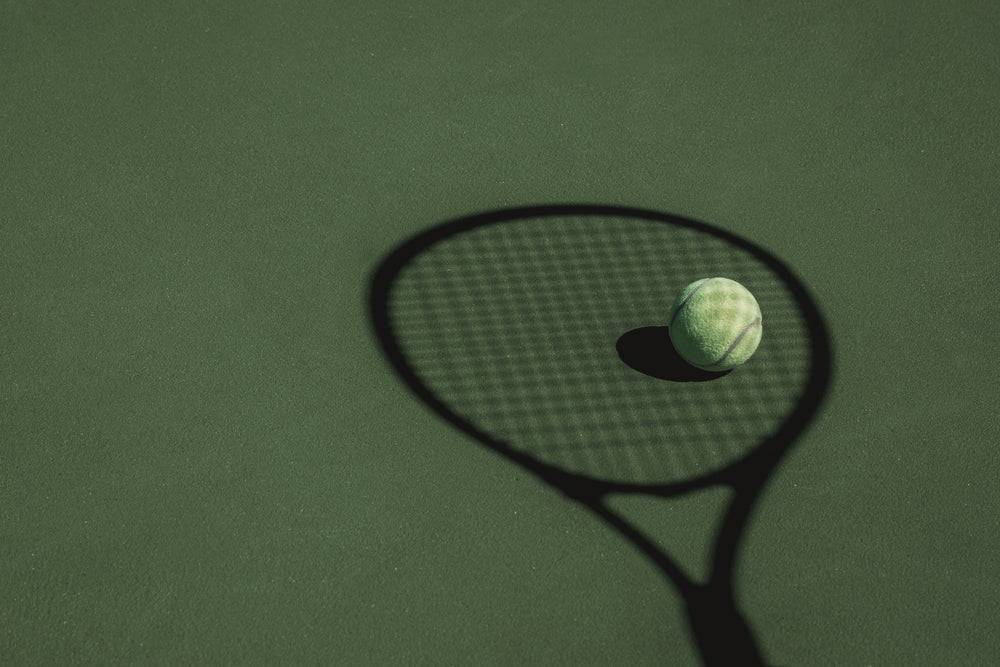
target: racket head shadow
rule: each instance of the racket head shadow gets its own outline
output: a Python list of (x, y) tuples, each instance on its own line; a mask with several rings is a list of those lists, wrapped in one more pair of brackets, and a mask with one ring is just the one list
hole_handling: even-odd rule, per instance
[[(680, 216), (632, 208), (586, 205), (554, 205), (494, 211), (454, 220), (425, 231), (402, 244), (383, 261), (372, 279), (370, 302), (373, 325), (387, 357), (410, 388), (438, 414), (480, 442), (544, 476), (567, 476), (617, 489), (656, 489), (663, 493), (727, 480), (747, 465), (772, 464), (795, 439), (819, 404), (829, 377), (829, 345), (818, 310), (806, 290), (786, 266), (765, 250), (724, 230)], [(748, 286), (763, 310), (763, 338), (754, 358), (729, 373), (707, 375), (680, 363), (670, 344), (665, 324), (673, 298), (689, 281), (719, 274)]]

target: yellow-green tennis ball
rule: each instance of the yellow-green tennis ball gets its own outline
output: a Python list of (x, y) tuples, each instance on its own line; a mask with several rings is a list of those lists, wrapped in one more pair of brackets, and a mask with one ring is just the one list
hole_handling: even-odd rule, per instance
[(762, 335), (762, 314), (758, 303), (750, 291), (738, 282), (722, 277), (714, 277), (696, 281), (686, 286), (677, 297), (670, 311), (669, 324), (670, 339), (679, 355), (690, 364), (703, 370), (722, 371), (731, 369), (747, 361), (757, 349)]

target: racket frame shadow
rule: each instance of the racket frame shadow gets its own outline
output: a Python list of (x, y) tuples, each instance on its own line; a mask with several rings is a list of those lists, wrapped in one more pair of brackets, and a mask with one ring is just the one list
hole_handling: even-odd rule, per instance
[[(396, 248), (380, 265), (371, 280), (369, 305), (374, 331), (391, 365), (409, 389), (442, 419), (585, 506), (623, 536), (652, 561), (684, 599), (691, 634), (705, 665), (765, 665), (757, 640), (734, 599), (734, 572), (738, 551), (755, 503), (778, 465), (818, 411), (830, 383), (833, 353), (823, 318), (808, 291), (785, 264), (761, 248), (733, 234), (701, 222), (669, 214), (642, 209), (606, 205), (562, 204), (505, 209), (460, 218), (425, 231)], [(663, 484), (643, 484), (603, 480), (558, 468), (487, 434), (455, 413), (426, 386), (408, 362), (393, 332), (387, 297), (401, 268), (422, 250), (460, 232), (507, 221), (554, 216), (596, 216), (640, 218), (683, 226), (717, 237), (755, 256), (779, 278), (800, 308), (812, 349), (811, 374), (796, 408), (773, 435), (744, 457), (722, 468), (691, 479)], [(645, 495), (667, 499), (694, 491), (723, 486), (733, 491), (715, 532), (708, 575), (704, 583), (695, 583), (651, 537), (608, 506), (607, 499), (616, 494)]]

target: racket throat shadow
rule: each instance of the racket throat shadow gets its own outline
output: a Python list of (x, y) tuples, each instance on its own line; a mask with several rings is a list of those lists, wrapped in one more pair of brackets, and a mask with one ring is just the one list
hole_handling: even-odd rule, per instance
[(584, 504), (648, 557), (682, 596), (689, 628), (704, 665), (708, 667), (737, 665), (749, 667), (766, 665), (753, 632), (736, 604), (733, 587), (731, 564), (734, 555), (717, 553), (720, 547), (726, 549), (735, 545), (718, 543), (714, 534), (712, 540), (717, 549), (712, 553), (707, 582), (699, 583), (691, 579), (675, 560), (634, 524), (608, 506), (606, 494), (596, 493), (574, 494), (574, 499)]

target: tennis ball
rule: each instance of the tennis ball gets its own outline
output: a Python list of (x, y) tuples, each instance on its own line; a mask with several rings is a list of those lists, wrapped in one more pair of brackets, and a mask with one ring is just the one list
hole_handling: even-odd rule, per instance
[(675, 349), (684, 360), (698, 368), (711, 371), (723, 371), (731, 369), (747, 361), (757, 349), (762, 335), (762, 314), (758, 303), (750, 291), (738, 282), (722, 277), (715, 277), (695, 281), (685, 287), (673, 303), (669, 318), (669, 335)]

